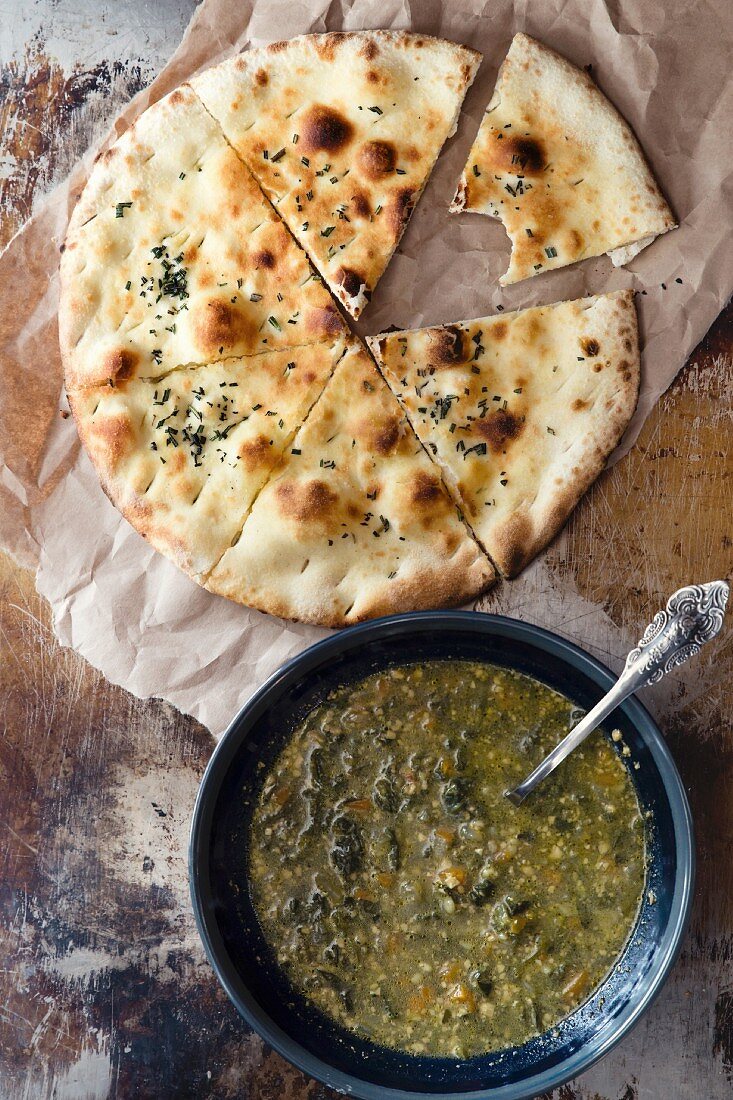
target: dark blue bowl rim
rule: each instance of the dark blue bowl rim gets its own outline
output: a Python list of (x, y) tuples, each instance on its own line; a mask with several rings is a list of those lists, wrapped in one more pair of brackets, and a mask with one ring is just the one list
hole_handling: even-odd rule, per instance
[[(206, 915), (206, 900), (202, 893), (200, 867), (207, 813), (215, 802), (223, 778), (247, 729), (247, 718), (299, 671), (305, 675), (325, 658), (357, 647), (374, 638), (407, 633), (412, 629), (464, 630), (523, 641), (535, 648), (564, 659), (570, 667), (587, 675), (602, 689), (608, 689), (617, 677), (604, 665), (581, 648), (546, 629), (510, 617), (471, 611), (426, 611), (387, 616), (351, 627), (313, 644), (279, 667), (245, 703), (225, 732), (211, 756), (200, 785), (194, 807), (189, 844), (189, 880), (194, 917), (209, 962), (230, 999), (247, 1023), (277, 1052), (308, 1075), (338, 1091), (370, 1100), (411, 1100), (428, 1095), (421, 1091), (384, 1087), (337, 1069), (311, 1053), (273, 1022), (246, 993), (237, 989), (218, 954)], [(659, 771), (672, 816), (677, 856), (677, 869), (669, 921), (658, 950), (658, 962), (644, 980), (644, 992), (621, 1012), (616, 1028), (604, 1040), (584, 1046), (550, 1069), (504, 1086), (460, 1092), (430, 1093), (431, 1100), (460, 1100), (461, 1096), (477, 1100), (527, 1100), (554, 1089), (589, 1069), (628, 1034), (658, 995), (678, 955), (690, 917), (695, 873), (695, 853), (692, 817), (684, 787), (673, 758), (655, 721), (636, 697), (630, 697), (620, 708), (648, 747)]]

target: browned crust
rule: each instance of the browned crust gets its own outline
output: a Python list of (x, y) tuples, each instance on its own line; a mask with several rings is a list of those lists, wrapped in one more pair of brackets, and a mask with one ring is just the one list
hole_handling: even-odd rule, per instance
[(619, 294), (619, 307), (629, 328), (624, 340), (631, 341), (631, 350), (626, 350), (616, 365), (620, 383), (613, 406), (609, 409), (605, 424), (595, 440), (594, 448), (573, 469), (570, 476), (551, 502), (544, 508), (531, 515), (526, 511), (516, 514), (494, 532), (488, 552), (502, 575), (508, 579), (515, 577), (559, 534), (573, 510), (604, 469), (608, 458), (621, 440), (636, 408), (640, 386), (640, 357), (638, 347), (638, 322), (632, 290)]
[(368, 603), (361, 603), (359, 612), (350, 611), (346, 614), (333, 610), (332, 602), (326, 594), (320, 607), (294, 615), (290, 603), (271, 594), (265, 599), (239, 597), (226, 586), (217, 587), (216, 577), (210, 577), (202, 583), (211, 592), (262, 612), (285, 620), (336, 629), (352, 625), (385, 615), (420, 610), (428, 610), (461, 606), (477, 598), (497, 581), (497, 576), (477, 542), (475, 547), (465, 546), (448, 567), (434, 570), (423, 570), (407, 579), (390, 583), (389, 589), (376, 594)]
[(336, 50), (343, 44), (351, 42), (361, 42), (363, 46), (362, 53), (367, 60), (375, 60), (378, 55), (378, 48), (380, 41), (389, 42), (393, 45), (403, 45), (407, 48), (419, 47), (427, 43), (448, 44), (465, 52), (468, 69), (464, 68), (461, 75), (465, 85), (469, 83), (473, 68), (481, 62), (483, 55), (478, 51), (462, 43), (457, 43), (438, 37), (410, 31), (375, 28), (355, 31), (336, 31), (319, 34), (302, 35), (292, 39), (273, 42), (265, 49), (269, 52), (277, 53), (286, 51), (299, 41), (312, 39), (322, 59), (329, 61), (333, 59)]

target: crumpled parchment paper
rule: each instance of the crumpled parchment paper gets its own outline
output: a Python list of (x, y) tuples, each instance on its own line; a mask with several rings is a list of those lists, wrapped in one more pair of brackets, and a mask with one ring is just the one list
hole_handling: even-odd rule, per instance
[[(149, 104), (203, 68), (243, 48), (305, 32), (376, 27), (408, 28), (472, 45), (485, 55), (456, 134), (444, 151), (399, 248), (357, 330), (364, 335), (389, 327), (440, 323), (630, 286), (636, 288), (643, 344), (642, 390), (638, 409), (614, 462), (631, 447), (646, 417), (733, 291), (733, 173), (729, 159), (733, 141), (733, 7), (723, 0), (692, 4), (685, 0), (501, 0), (297, 0), (203, 0), (178, 50), (153, 84), (127, 106), (105, 144), (109, 143)], [(198, 588), (132, 530), (104, 496), (70, 419), (63, 419), (62, 379), (56, 324), (59, 250), (69, 214), (96, 150), (92, 149), (68, 180), (54, 191), (0, 256), (0, 395), (4, 425), (0, 438), (0, 545), (37, 572), (37, 588), (51, 603), (56, 634), (115, 682), (141, 697), (160, 696), (199, 719), (217, 735), (267, 674), (326, 631), (282, 621), (233, 605)], [(591, 71), (602, 89), (633, 126), (680, 224), (621, 270), (605, 257), (503, 289), (496, 282), (508, 264), (509, 242), (500, 223), (473, 215), (448, 215), (447, 208), (512, 35), (524, 29)], [(546, 623), (594, 648), (586, 628), (556, 615), (564, 595), (543, 589), (545, 600), (522, 599), (547, 572), (540, 561), (520, 580), (504, 585), (491, 596), (491, 609), (542, 620), (544, 606), (556, 608)], [(608, 655), (608, 623), (602, 613), (598, 646)]]

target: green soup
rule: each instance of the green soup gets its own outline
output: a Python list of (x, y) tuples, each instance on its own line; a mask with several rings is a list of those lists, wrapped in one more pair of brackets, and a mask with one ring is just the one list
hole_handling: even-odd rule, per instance
[(377, 1042), (415, 1053), (464, 1057), (521, 1043), (556, 1024), (599, 985), (624, 947), (639, 907), (645, 876), (644, 826), (633, 786), (612, 742), (596, 732), (518, 809), (502, 796), (505, 789), (521, 780), (579, 718), (569, 700), (526, 675), (482, 663), (438, 661), (383, 671), (333, 693), (299, 725), (267, 776), (252, 819), (249, 858), (250, 890), (262, 930), (294, 987), (343, 1026)]

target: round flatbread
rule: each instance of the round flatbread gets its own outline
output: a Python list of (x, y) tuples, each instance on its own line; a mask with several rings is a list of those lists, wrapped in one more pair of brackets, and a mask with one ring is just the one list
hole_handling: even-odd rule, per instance
[(484, 213), (501, 219), (513, 245), (509, 269), (500, 281), (504, 285), (607, 252), (616, 264), (624, 264), (658, 235), (675, 227), (675, 220), (628, 125), (587, 74), (546, 46), (521, 32), (513, 38), (450, 210)]

